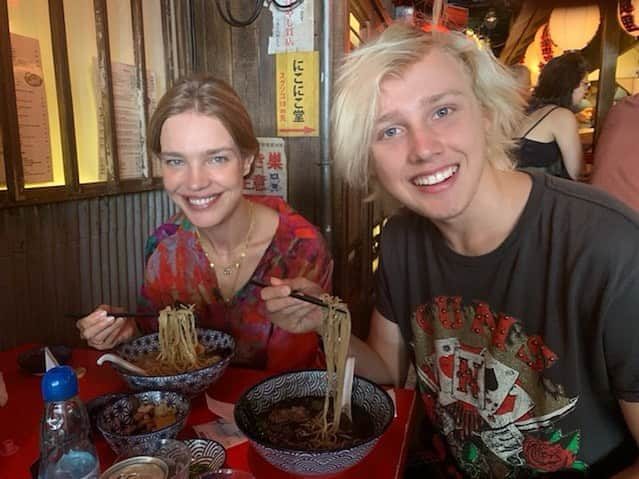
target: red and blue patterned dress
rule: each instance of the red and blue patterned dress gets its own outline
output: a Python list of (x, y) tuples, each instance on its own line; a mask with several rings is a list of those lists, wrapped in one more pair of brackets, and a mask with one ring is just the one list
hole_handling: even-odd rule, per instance
[[(146, 262), (145, 277), (139, 300), (139, 310), (144, 311), (158, 311), (178, 301), (184, 304), (194, 304), (199, 327), (221, 330), (230, 333), (237, 343), (233, 364), (237, 366), (278, 371), (320, 366), (322, 361), (315, 333), (293, 334), (276, 327), (268, 320), (264, 302), (260, 298), (260, 288), (246, 283), (227, 304), (223, 298), (218, 287), (216, 276), (196, 236), (194, 227), (183, 214), (178, 214), (156, 229), (147, 242), (145, 253)], [(252, 278), (268, 283), (270, 277), (287, 278), (304, 277), (321, 285), (325, 291), (330, 291), (333, 263), (325, 241), (316, 228), (281, 199), (273, 197), (251, 197), (251, 200), (266, 204), (279, 212), (279, 225), (271, 242), (257, 266)], [(139, 320), (140, 328), (146, 332), (157, 330), (157, 320)]]

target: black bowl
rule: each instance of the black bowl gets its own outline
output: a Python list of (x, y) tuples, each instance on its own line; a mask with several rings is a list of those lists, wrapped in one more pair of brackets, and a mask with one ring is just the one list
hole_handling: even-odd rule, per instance
[[(44, 374), (46, 371), (44, 351), (44, 346), (30, 349), (19, 354), (17, 360), (18, 364), (23, 371), (33, 374)], [(49, 348), (60, 365), (68, 364), (71, 358), (72, 350), (70, 347), (62, 345), (49, 346)]]

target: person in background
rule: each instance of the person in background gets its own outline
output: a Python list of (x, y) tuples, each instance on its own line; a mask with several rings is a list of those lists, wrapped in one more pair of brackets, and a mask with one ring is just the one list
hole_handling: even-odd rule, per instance
[(518, 143), (517, 154), (519, 168), (534, 171), (543, 171), (552, 175), (577, 180), (584, 173), (582, 148), (578, 132), (578, 124), (573, 109), (583, 98), (589, 86), (586, 76), (588, 72), (586, 63), (578, 52), (570, 52), (550, 60), (543, 68), (526, 110), (526, 117), (516, 133)]
[[(356, 358), (356, 372), (378, 383), (403, 385), (412, 361), (430, 430), (436, 432), (424, 444), (434, 446), (427, 456), (438, 473), (416, 472), (416, 477), (529, 477), (544, 473), (575, 474), (590, 473), (592, 477), (637, 477), (639, 426), (639, 324), (634, 319), (639, 306), (639, 215), (597, 189), (537, 172), (515, 171), (508, 150), (523, 107), (510, 72), (489, 51), (457, 32), (428, 34), (405, 25), (393, 24), (379, 36), (349, 54), (338, 75), (332, 109), (333, 153), (338, 171), (351, 186), (370, 191), (384, 190), (405, 206), (387, 221), (381, 236), (376, 301), (367, 341), (351, 336), (348, 353)], [(276, 324), (293, 332), (319, 331), (323, 311), (289, 296), (292, 289), (319, 296), (323, 289), (305, 279), (275, 279), (261, 292)]]
[(530, 99), (532, 85), (530, 68), (523, 64), (515, 64), (508, 67), (512, 73), (519, 88), (520, 93), (526, 102)]
[(639, 212), (639, 151), (636, 146), (637, 136), (639, 132), (639, 93), (620, 99), (608, 112), (599, 135), (594, 153), (593, 171), (591, 179), (591, 184), (606, 191)]
[[(264, 281), (270, 276), (305, 277), (330, 291), (333, 262), (326, 245), (318, 230), (280, 199), (272, 198), (263, 202), (243, 196), (244, 178), (250, 173), (259, 145), (248, 113), (234, 90), (223, 81), (210, 77), (189, 77), (178, 82), (161, 99), (150, 121), (147, 142), (149, 151), (160, 158), (165, 190), (181, 212), (156, 229), (147, 242), (145, 269), (139, 304), (140, 311), (157, 312), (176, 303), (194, 304), (198, 326), (229, 332), (237, 342), (233, 364), (276, 371), (317, 365), (318, 343), (316, 335), (296, 336), (271, 324), (257, 287), (247, 282), (252, 278)], [(157, 320), (145, 322), (128, 318), (115, 319), (109, 313), (118, 309), (104, 304), (77, 323), (82, 337), (96, 349), (108, 349), (157, 328)]]

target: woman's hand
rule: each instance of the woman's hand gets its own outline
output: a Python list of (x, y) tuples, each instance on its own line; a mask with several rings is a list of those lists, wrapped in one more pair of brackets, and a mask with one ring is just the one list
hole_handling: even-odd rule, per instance
[(109, 312), (123, 311), (123, 309), (118, 307), (112, 307), (108, 305), (100, 305), (92, 313), (76, 322), (76, 327), (79, 329), (81, 338), (86, 339), (88, 345), (100, 350), (110, 349), (139, 335), (137, 326), (133, 318), (115, 318), (109, 315)]
[(296, 333), (318, 332), (322, 322), (323, 312), (321, 307), (290, 297), (291, 291), (299, 291), (309, 295), (318, 297), (325, 293), (320, 286), (302, 277), (291, 279), (285, 279), (271, 278), (271, 286), (266, 287), (261, 290), (261, 298), (265, 301), (270, 320), (279, 327), (289, 332)]

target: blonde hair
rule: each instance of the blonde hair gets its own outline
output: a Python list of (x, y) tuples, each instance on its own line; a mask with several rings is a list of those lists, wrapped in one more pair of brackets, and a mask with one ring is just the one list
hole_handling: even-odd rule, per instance
[(350, 185), (370, 191), (373, 175), (370, 165), (371, 156), (372, 134), (380, 96), (380, 85), (387, 77), (400, 77), (409, 67), (423, 59), (430, 51), (437, 50), (445, 52), (461, 64), (471, 80), (473, 91), (482, 109), (491, 122), (486, 133), (487, 155), (490, 162), (498, 169), (512, 169), (515, 165), (509, 154), (513, 144), (512, 138), (522, 118), (523, 101), (518, 91), (516, 83), (506, 67), (497, 61), (488, 47), (479, 45), (461, 33), (436, 31), (426, 32), (400, 23), (392, 25), (377, 38), (349, 54), (339, 70), (331, 114), (333, 146), (333, 154), (337, 171)]

